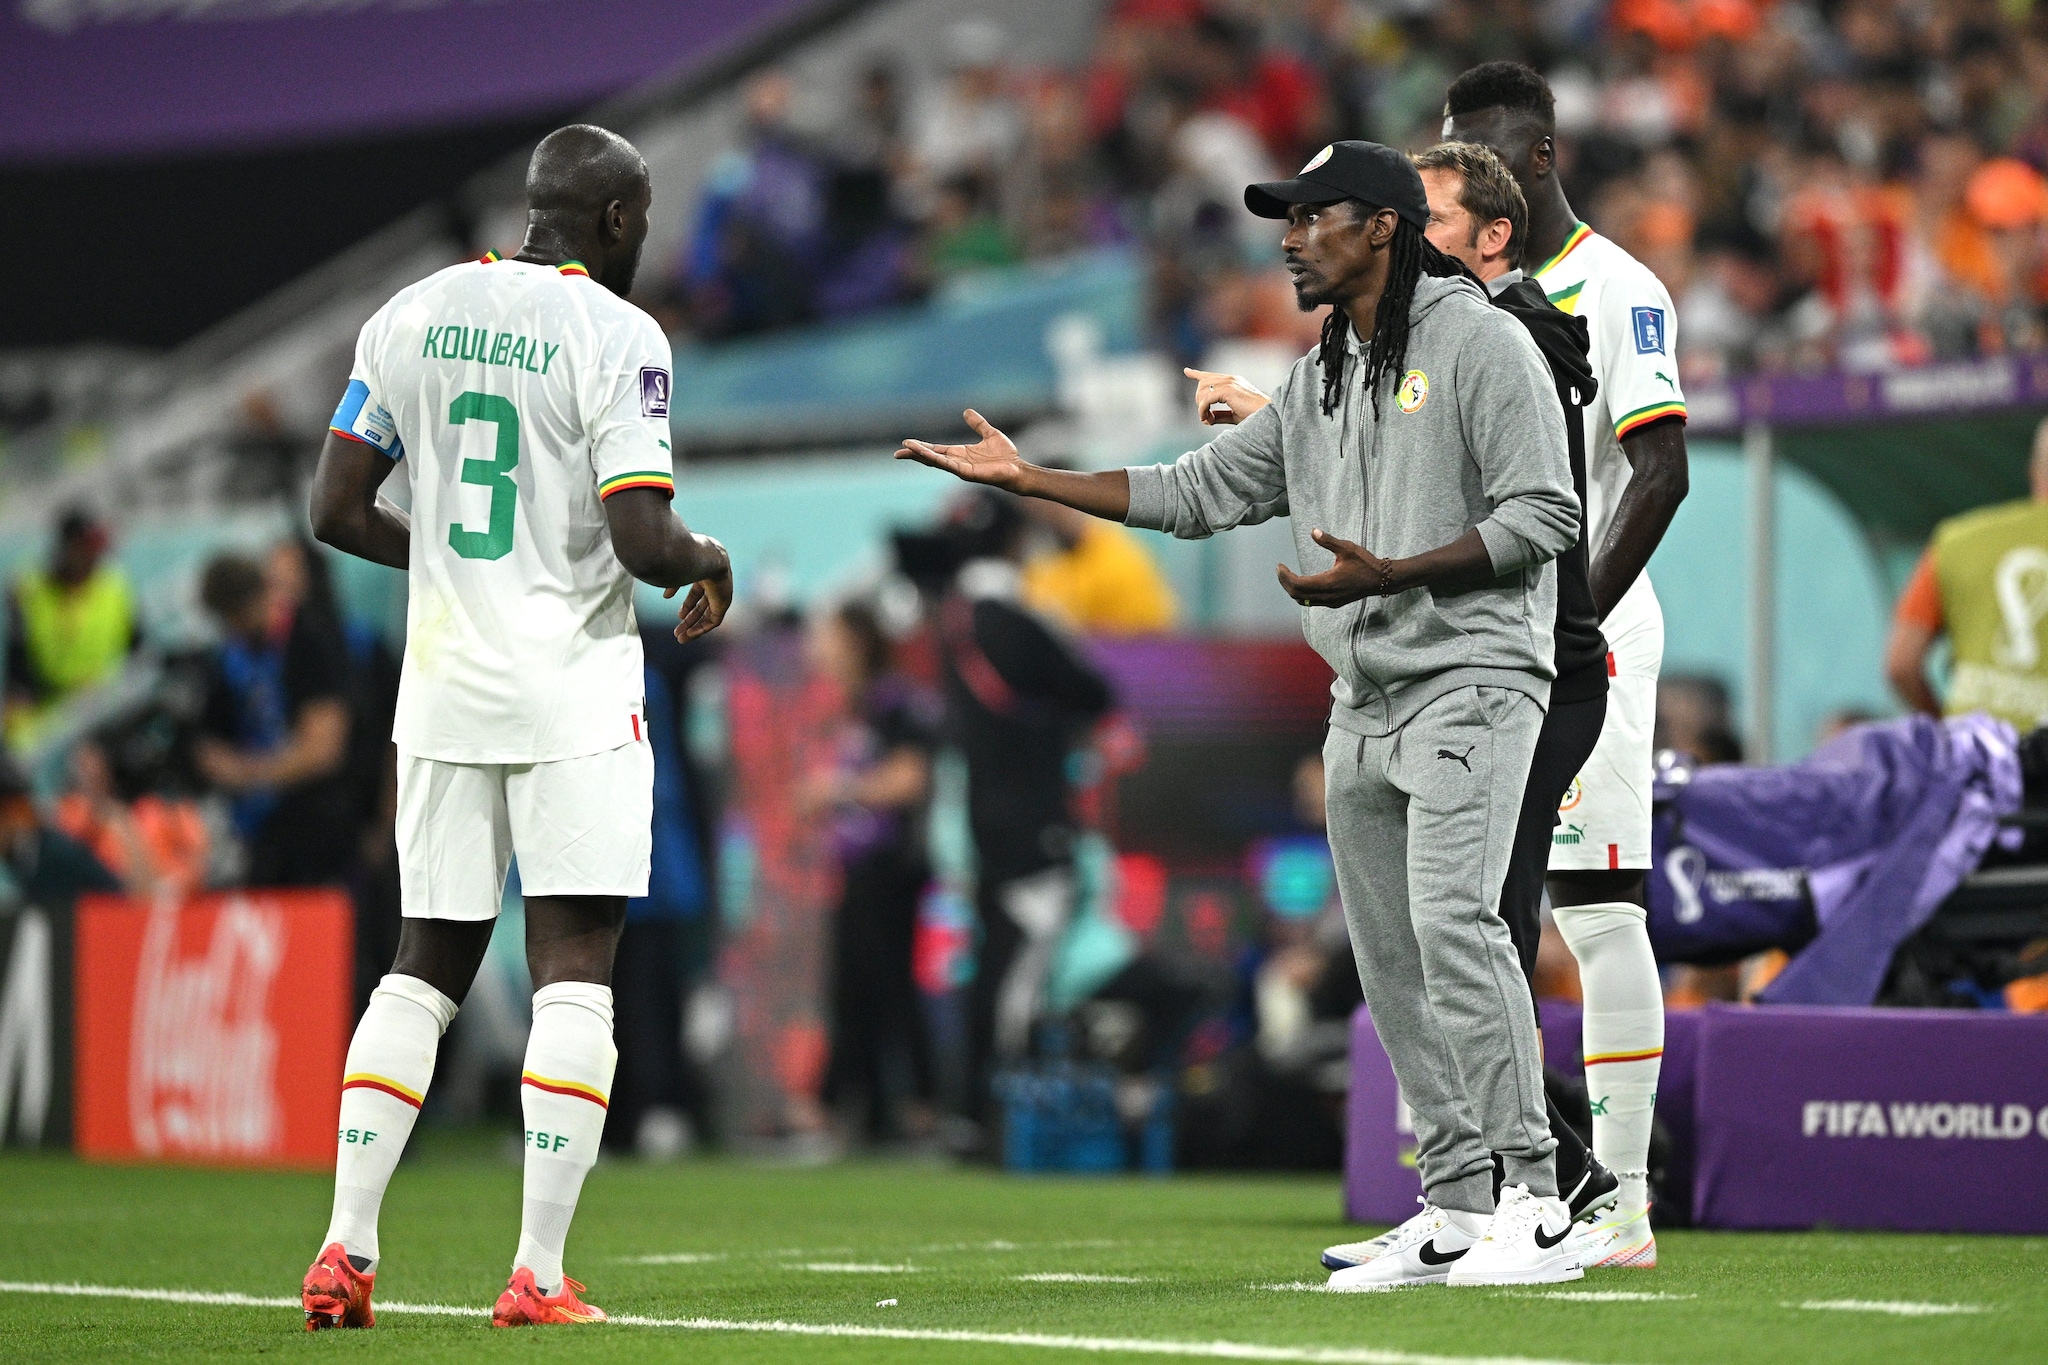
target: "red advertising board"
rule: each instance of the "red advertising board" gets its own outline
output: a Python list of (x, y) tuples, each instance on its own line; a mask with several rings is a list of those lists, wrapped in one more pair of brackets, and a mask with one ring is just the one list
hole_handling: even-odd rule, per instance
[(324, 1169), (333, 1163), (339, 1094), (351, 1017), (352, 919), (348, 899), (340, 891), (258, 890), (146, 902), (111, 896), (82, 897), (76, 916), (75, 1146), (81, 1155), (96, 1159)]

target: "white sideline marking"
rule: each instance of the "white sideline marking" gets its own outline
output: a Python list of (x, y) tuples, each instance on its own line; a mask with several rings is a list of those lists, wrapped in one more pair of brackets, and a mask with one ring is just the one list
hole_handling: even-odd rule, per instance
[[(1288, 1347), (1226, 1341), (1183, 1341), (941, 1329), (895, 1329), (855, 1325), (612, 1315), (611, 1325), (687, 1330), (975, 1344), (1159, 1356), (1305, 1363), (1309, 1365), (1581, 1365), (1577, 1362), (1512, 1357), (1448, 1356), (1366, 1348)], [(299, 1299), (232, 1293), (61, 1283), (0, 1281), (0, 1292), (155, 1301), (220, 1306), (301, 1309)], [(450, 1305), (395, 1302), (377, 1304), (380, 1313), (487, 1318), (487, 1309)]]
[(644, 1265), (671, 1265), (696, 1264), (721, 1261), (729, 1258), (725, 1253), (669, 1253), (617, 1258), (625, 1263)]
[(1283, 1292), (1339, 1293), (1383, 1293), (1422, 1286), (1408, 1284), (1381, 1284), (1335, 1285), (1327, 1281), (1319, 1282), (1297, 1281), (1251, 1286), (1256, 1289)]
[[(232, 1292), (216, 1292), (62, 1283), (0, 1281), (0, 1292), (100, 1298), (112, 1298), (216, 1306), (257, 1307), (302, 1309), (301, 1300), (282, 1296), (256, 1296)], [(379, 1312), (444, 1316), (489, 1317), (490, 1310), (478, 1307), (393, 1301), (375, 1304)]]
[(1880, 1313), (1911, 1317), (1981, 1313), (1988, 1310), (1983, 1305), (1900, 1301), (1826, 1300), (1781, 1305), (1806, 1310), (1823, 1310)]
[[(864, 1250), (871, 1254), (880, 1249), (841, 1246), (826, 1248), (785, 1248), (760, 1251), (740, 1250), (727, 1252), (659, 1253), (611, 1258), (615, 1263), (646, 1265), (688, 1265), (736, 1259), (759, 1260), (793, 1260), (797, 1258), (854, 1255)], [(910, 1254), (934, 1254), (974, 1252), (1007, 1253), (1030, 1250), (1106, 1249), (1127, 1245), (1113, 1240), (1093, 1239), (1022, 1243), (998, 1239), (976, 1242), (958, 1242), (915, 1246), (901, 1249)]]
[(1013, 1252), (1023, 1250), (1103, 1249), (1128, 1245), (1123, 1242), (1105, 1239), (1089, 1239), (1022, 1243), (999, 1239), (978, 1242), (959, 1242), (910, 1247), (912, 1253), (937, 1253), (979, 1251), (988, 1252)]
[(784, 1265), (783, 1269), (825, 1273), (859, 1274), (866, 1273), (917, 1273), (921, 1268), (910, 1264), (896, 1264), (841, 1262), (810, 1262)]
[(1011, 1277), (1015, 1281), (1040, 1283), (1140, 1284), (1150, 1282), (1150, 1277), (1070, 1272), (1043, 1272), (1016, 1275)]
[(1682, 1300), (1695, 1300), (1699, 1293), (1635, 1293), (1629, 1289), (1553, 1289), (1547, 1293), (1512, 1293), (1519, 1300), (1566, 1300), (1572, 1304), (1676, 1304)]

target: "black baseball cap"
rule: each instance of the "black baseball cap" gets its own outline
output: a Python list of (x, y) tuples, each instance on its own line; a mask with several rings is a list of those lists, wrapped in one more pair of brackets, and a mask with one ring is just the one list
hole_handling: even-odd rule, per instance
[(1307, 163), (1294, 179), (1248, 185), (1244, 198), (1247, 209), (1260, 218), (1285, 219), (1291, 205), (1332, 203), (1344, 199), (1355, 199), (1377, 207), (1392, 209), (1420, 230), (1428, 225), (1428, 206), (1419, 173), (1407, 155), (1389, 147), (1360, 139), (1332, 142)]

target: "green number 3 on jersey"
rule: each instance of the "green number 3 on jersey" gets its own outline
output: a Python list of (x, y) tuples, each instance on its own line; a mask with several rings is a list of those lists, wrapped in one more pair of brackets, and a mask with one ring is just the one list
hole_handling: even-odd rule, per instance
[(461, 558), (498, 560), (512, 550), (518, 487), (510, 476), (519, 459), (519, 417), (513, 404), (503, 397), (472, 391), (461, 393), (450, 406), (449, 422), (459, 425), (472, 420), (496, 424), (495, 458), (490, 460), (471, 458), (462, 461), (461, 482), (491, 489), (488, 530), (481, 533), (452, 522), (447, 533), (450, 546)]

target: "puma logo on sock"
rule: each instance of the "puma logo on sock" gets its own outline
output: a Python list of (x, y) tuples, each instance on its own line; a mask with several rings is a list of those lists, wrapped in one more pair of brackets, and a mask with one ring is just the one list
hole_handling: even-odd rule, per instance
[(1441, 748), (1436, 752), (1436, 757), (1441, 760), (1450, 760), (1458, 762), (1466, 771), (1470, 772), (1469, 756), (1477, 746), (1468, 746), (1463, 754), (1456, 753), (1446, 748)]

